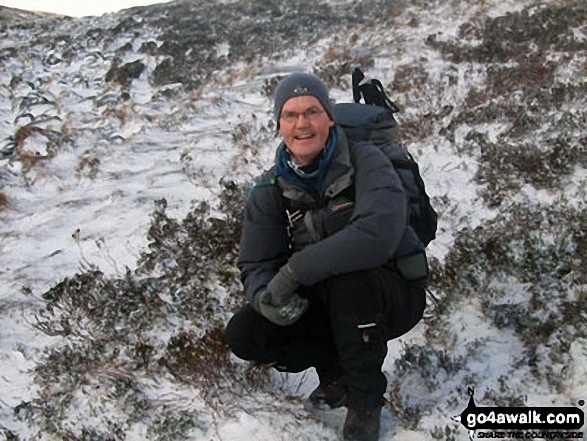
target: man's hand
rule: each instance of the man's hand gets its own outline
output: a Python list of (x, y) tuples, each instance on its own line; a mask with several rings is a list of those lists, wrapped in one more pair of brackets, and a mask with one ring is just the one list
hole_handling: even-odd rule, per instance
[(286, 263), (279, 271), (268, 284), (266, 289), (263, 290), (256, 295), (253, 306), (255, 310), (272, 322), (280, 326), (285, 326), (290, 325), (297, 321), (308, 308), (308, 300), (299, 296), (295, 291), (300, 285), (290, 267)]
[(271, 294), (272, 299), (271, 304), (278, 306), (282, 306), (288, 304), (292, 295), (299, 286), (300, 285), (295, 275), (288, 264), (285, 264), (267, 285), (267, 289)]
[(254, 309), (274, 324), (281, 326), (287, 326), (296, 322), (308, 308), (308, 300), (299, 296), (295, 292), (289, 295), (287, 303), (279, 305), (274, 304), (272, 293), (265, 289), (257, 294), (254, 301)]

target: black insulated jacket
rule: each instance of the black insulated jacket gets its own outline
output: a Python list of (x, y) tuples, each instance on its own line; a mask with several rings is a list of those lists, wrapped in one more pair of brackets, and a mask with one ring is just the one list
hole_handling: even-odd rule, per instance
[[(337, 128), (337, 141), (333, 155), (325, 170), (323, 195), (317, 196), (278, 173), (276, 165), (264, 174), (250, 193), (245, 209), (238, 263), (247, 297), (250, 302), (259, 290), (264, 288), (281, 267), (288, 262), (297, 279), (303, 286), (311, 286), (333, 276), (378, 267), (395, 258), (414, 255), (425, 248), (407, 222), (408, 201), (400, 179), (384, 154), (376, 147), (369, 145), (357, 146), (347, 141), (342, 129)], [(286, 147), (281, 145), (278, 151), (278, 164), (280, 152)]]

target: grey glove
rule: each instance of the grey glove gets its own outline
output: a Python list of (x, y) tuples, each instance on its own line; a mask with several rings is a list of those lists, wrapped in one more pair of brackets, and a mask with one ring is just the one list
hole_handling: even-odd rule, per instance
[(308, 300), (299, 296), (295, 293), (290, 293), (288, 303), (277, 305), (272, 301), (273, 295), (266, 289), (258, 293), (255, 297), (253, 306), (256, 311), (273, 323), (280, 326), (287, 326), (296, 322), (308, 308)]
[(278, 306), (282, 306), (288, 304), (295, 291), (300, 285), (292, 270), (288, 264), (285, 264), (267, 285), (267, 289), (271, 294), (271, 304)]

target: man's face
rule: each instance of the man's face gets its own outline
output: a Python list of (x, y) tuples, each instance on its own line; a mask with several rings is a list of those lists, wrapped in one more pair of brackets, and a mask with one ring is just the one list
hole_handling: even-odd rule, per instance
[(334, 124), (318, 100), (312, 96), (300, 96), (289, 99), (283, 106), (280, 117), (280, 125), (279, 132), (282, 137), (284, 142), (293, 156), (302, 166), (310, 164), (315, 157), (322, 151), (328, 138), (330, 129)]

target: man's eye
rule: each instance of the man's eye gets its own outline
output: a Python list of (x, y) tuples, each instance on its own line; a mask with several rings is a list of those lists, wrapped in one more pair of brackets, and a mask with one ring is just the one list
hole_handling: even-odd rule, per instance
[(301, 115), (308, 120), (316, 120), (324, 111), (318, 108), (311, 108), (301, 113), (293, 112), (282, 112), (281, 118), (285, 121), (289, 122), (293, 122), (298, 120)]

